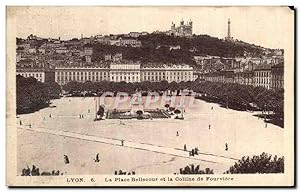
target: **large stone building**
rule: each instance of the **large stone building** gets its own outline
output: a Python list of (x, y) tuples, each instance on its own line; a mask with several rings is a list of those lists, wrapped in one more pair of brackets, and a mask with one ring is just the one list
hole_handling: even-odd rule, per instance
[(256, 86), (260, 86), (264, 87), (268, 89), (270, 89), (271, 81), (271, 67), (269, 66), (263, 66), (265, 67), (260, 67), (254, 70), (254, 80), (253, 85)]
[(56, 82), (61, 85), (65, 84), (71, 81), (83, 82), (88, 81), (104, 81), (104, 80), (108, 81), (110, 80), (109, 75), (109, 69), (104, 67), (59, 67), (55, 68), (55, 82)]
[(187, 65), (167, 65), (165, 64), (158, 67), (146, 66), (141, 69), (141, 80), (144, 81), (158, 82), (164, 80), (170, 82), (193, 81), (196, 79), (193, 68)]
[(167, 31), (166, 34), (175, 36), (186, 37), (191, 37), (193, 35), (192, 31), (193, 27), (193, 24), (191, 20), (185, 24), (184, 23), (183, 19), (181, 22), (180, 20), (180, 24), (177, 28), (175, 25), (176, 24), (172, 22), (171, 26), (171, 30)]
[(140, 74), (141, 68), (140, 63), (135, 63), (131, 62), (125, 63), (124, 62), (120, 63), (119, 62), (117, 63), (112, 63), (111, 62), (109, 71), (110, 77), (110, 81), (115, 82), (119, 82), (123, 81), (128, 83), (129, 82), (140, 82)]
[(283, 89), (284, 87), (284, 65), (285, 64), (281, 63), (280, 64), (272, 66), (271, 69), (271, 88), (274, 89)]
[(16, 75), (20, 75), (26, 78), (33, 77), (38, 80), (38, 81), (43, 83), (46, 82), (54, 82), (55, 80), (55, 75), (54, 70), (50, 69), (38, 68), (17, 68), (16, 71)]
[(144, 81), (157, 82), (165, 80), (169, 82), (194, 81), (197, 77), (194, 76), (194, 72), (193, 68), (187, 65), (168, 65), (164, 64), (158, 67), (153, 67), (153, 65), (150, 65), (142, 67), (138, 61), (137, 63), (123, 60), (122, 62), (111, 62), (109, 66), (105, 67), (57, 67), (55, 70), (55, 80), (58, 84), (62, 85), (67, 83), (71, 81), (76, 81), (81, 82), (90, 81), (94, 82), (103, 81), (122, 82), (120, 81), (129, 82), (139, 82)]

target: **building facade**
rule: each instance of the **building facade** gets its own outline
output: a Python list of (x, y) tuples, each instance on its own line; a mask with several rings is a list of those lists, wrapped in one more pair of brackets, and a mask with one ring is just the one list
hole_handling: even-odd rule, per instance
[(63, 85), (71, 81), (83, 82), (87, 81), (91, 81), (95, 82), (100, 81), (109, 81), (109, 70), (108, 68), (96, 67), (58, 67), (56, 68), (55, 69), (55, 80), (58, 84)]
[(128, 83), (131, 82), (131, 83), (136, 82), (140, 82), (140, 74), (141, 68), (140, 63), (135, 63), (132, 62), (128, 63), (111, 63), (110, 66), (109, 75), (110, 73), (110, 81), (115, 82), (119, 82), (123, 81)]
[(280, 64), (272, 66), (271, 69), (271, 88), (274, 89), (283, 89), (284, 87), (284, 65), (285, 64), (281, 63)]
[(193, 81), (197, 78), (194, 74), (193, 68), (187, 65), (162, 65), (158, 67), (146, 66), (142, 67), (140, 63), (136, 62), (123, 62), (111, 62), (109, 66), (107, 67), (59, 67), (55, 69), (55, 80), (58, 84), (62, 85), (67, 83), (71, 81), (76, 81), (81, 82), (90, 81), (94, 82), (103, 81), (119, 82), (123, 81), (129, 83), (145, 81), (155, 82), (166, 81), (170, 82)]
[(38, 81), (43, 83), (46, 82), (54, 82), (55, 80), (55, 74), (54, 70), (50, 69), (38, 68), (17, 68), (16, 71), (16, 75), (20, 75), (26, 78), (33, 77)]
[(255, 86), (259, 86), (264, 87), (268, 89), (270, 89), (271, 81), (271, 68), (259, 68), (254, 70), (254, 80), (253, 85)]

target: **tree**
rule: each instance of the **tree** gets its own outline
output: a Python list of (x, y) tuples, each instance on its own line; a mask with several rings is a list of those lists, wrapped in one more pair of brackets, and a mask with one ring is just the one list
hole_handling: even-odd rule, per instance
[(58, 97), (60, 92), (60, 86), (55, 83), (43, 83), (39, 82), (34, 78), (33, 77), (27, 78), (17, 75), (16, 78), (17, 108), (17, 114), (33, 112), (42, 108), (45, 107), (49, 106), (50, 102), (50, 100)]
[(82, 86), (83, 88), (82, 83), (75, 81), (71, 81), (69, 82), (63, 86), (63, 90), (64, 90), (70, 93), (76, 92), (80, 92), (84, 89), (82, 89)]
[(237, 162), (226, 171), (227, 174), (239, 174), (258, 173), (284, 173), (284, 157), (277, 158), (276, 154), (272, 160), (272, 155), (268, 155), (267, 153), (263, 153), (260, 155), (254, 156), (250, 158), (249, 156), (247, 157), (242, 157), (242, 159)]
[(168, 109), (170, 106), (169, 104), (165, 104), (164, 107)]
[(178, 109), (175, 109), (174, 112), (176, 115), (177, 118), (179, 113), (180, 115), (181, 111)]
[(141, 110), (137, 110), (136, 113), (139, 117), (140, 116), (143, 114), (143, 111)]
[(174, 111), (176, 109), (173, 107), (169, 107), (170, 112), (171, 111)]
[(213, 170), (209, 169), (211, 168), (207, 168), (204, 170), (200, 170), (200, 165), (197, 165), (195, 168), (194, 164), (190, 164), (192, 165), (187, 166), (184, 168), (180, 168), (180, 174), (190, 174), (188, 175), (193, 174), (214, 174)]

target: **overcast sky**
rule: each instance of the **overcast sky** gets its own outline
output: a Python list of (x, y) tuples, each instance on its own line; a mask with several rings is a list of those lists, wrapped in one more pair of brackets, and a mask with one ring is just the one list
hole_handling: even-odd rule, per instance
[(99, 34), (114, 34), (127, 33), (133, 31), (143, 31), (152, 32), (156, 30), (165, 31), (170, 29), (172, 20), (177, 26), (181, 19), (188, 21), (190, 18), (193, 22), (193, 33), (198, 34), (206, 34), (223, 39), (227, 33), (227, 20), (231, 18), (231, 34), (234, 38), (266, 47), (273, 48), (281, 48), (286, 36), (290, 35), (288, 23), (291, 19), (291, 11), (287, 8), (238, 7), (240, 8), (228, 7), (224, 8), (220, 7), (32, 7), (24, 8), (15, 9), (17, 36), (25, 38), (30, 34), (35, 34), (40, 37), (52, 37), (54, 38), (61, 37), (61, 39), (79, 38), (82, 33), (86, 37)]

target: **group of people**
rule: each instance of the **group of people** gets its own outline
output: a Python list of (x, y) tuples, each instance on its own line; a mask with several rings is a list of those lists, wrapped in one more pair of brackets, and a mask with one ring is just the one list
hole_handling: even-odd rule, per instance
[[(199, 154), (199, 150), (198, 147), (193, 148), (190, 152), (189, 150), (189, 156), (199, 155), (197, 154)], [(225, 151), (228, 151), (229, 150), (228, 143), (225, 143)], [(184, 144), (184, 151), (188, 151), (187, 148), (186, 144)]]
[(134, 171), (130, 172), (126, 173), (128, 172), (124, 172), (121, 170), (117, 171), (115, 171), (115, 175), (135, 175), (135, 172)]
[[(70, 162), (69, 157), (66, 155), (64, 155), (64, 162), (65, 164), (69, 164)], [(96, 162), (100, 162), (100, 157), (99, 153), (97, 153), (95, 158), (94, 161)]]

